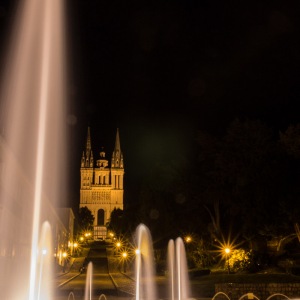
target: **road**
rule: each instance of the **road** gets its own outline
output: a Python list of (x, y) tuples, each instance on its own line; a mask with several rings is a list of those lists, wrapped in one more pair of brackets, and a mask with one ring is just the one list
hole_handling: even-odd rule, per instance
[[(76, 266), (76, 269), (71, 272), (60, 279), (59, 287), (56, 289), (55, 296), (55, 300), (70, 299), (85, 299), (85, 293), (91, 295), (93, 299), (98, 299), (102, 294), (102, 298), (112, 299), (110, 298), (131, 298), (134, 296), (120, 289), (113, 277), (119, 277), (116, 279), (120, 282), (125, 282), (126, 286), (135, 284), (132, 280), (119, 272), (115, 273), (110, 273), (115, 270), (108, 270), (108, 262), (106, 246), (108, 246), (103, 242), (97, 242), (92, 245), (83, 265), (86, 267), (86, 271), (80, 274), (78, 271), (81, 266)], [(89, 287), (91, 287), (91, 292), (89, 291)], [(86, 299), (90, 299), (90, 296)]]
[[(118, 259), (114, 256), (112, 248), (107, 244), (103, 242), (97, 242), (91, 245), (91, 248), (85, 260), (85, 265), (88, 266), (90, 261), (92, 264), (92, 272), (90, 267), (87, 268), (87, 271), (80, 274), (79, 269), (82, 264), (82, 259), (79, 264), (75, 262), (71, 271), (59, 278), (56, 278), (55, 285), (57, 287), (54, 300), (135, 300), (135, 282), (131, 277), (132, 273), (128, 272), (125, 274), (120, 272), (120, 268), (117, 263)], [(168, 299), (168, 282), (166, 276), (155, 276), (155, 286), (157, 290), (157, 299)], [(192, 298), (196, 299), (207, 300), (211, 298), (204, 298), (205, 291), (206, 287), (197, 280), (191, 280), (190, 285), (191, 283)], [(91, 279), (91, 296), (84, 296), (88, 288), (86, 287), (87, 277)], [(91, 276), (89, 271), (91, 271)]]

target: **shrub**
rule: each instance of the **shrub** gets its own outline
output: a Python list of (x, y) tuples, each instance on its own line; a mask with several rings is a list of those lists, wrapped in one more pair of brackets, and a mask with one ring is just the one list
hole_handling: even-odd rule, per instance
[(238, 272), (247, 270), (250, 268), (251, 264), (251, 251), (247, 251), (243, 249), (236, 249), (232, 251), (227, 261), (226, 260), (226, 264), (229, 264), (230, 271), (234, 272)]

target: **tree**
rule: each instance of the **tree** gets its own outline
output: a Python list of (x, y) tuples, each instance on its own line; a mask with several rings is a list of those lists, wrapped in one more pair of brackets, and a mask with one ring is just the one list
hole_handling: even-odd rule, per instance
[(290, 125), (286, 131), (284, 132), (280, 132), (280, 142), (281, 144), (288, 154), (297, 159), (300, 159), (300, 124), (296, 124), (298, 125)]
[(92, 214), (92, 212), (85, 206), (86, 207), (81, 207), (79, 210), (78, 219), (78, 223), (79, 231), (88, 231), (93, 229), (94, 217)]
[[(198, 136), (199, 154), (198, 168), (199, 172), (198, 182), (195, 186), (195, 190), (198, 195), (199, 202), (202, 201), (211, 219), (213, 235), (223, 235), (231, 231), (232, 235), (241, 235), (248, 239), (272, 225), (276, 224), (276, 229), (273, 225), (273, 234), (277, 234), (289, 226), (286, 222), (276, 222), (277, 219), (286, 220), (283, 216), (287, 188), (286, 171), (287, 167), (284, 155), (278, 146), (276, 137), (268, 126), (257, 120), (249, 120), (243, 121), (236, 119), (227, 129), (224, 136), (217, 139), (200, 131)], [(232, 232), (234, 228), (237, 232)]]
[(108, 229), (116, 233), (123, 233), (123, 219), (124, 211), (118, 208), (118, 209), (115, 208), (111, 213), (110, 219), (108, 227)]

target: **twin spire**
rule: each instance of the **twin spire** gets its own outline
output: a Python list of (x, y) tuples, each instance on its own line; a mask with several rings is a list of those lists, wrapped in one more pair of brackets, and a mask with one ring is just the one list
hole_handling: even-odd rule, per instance
[(116, 139), (115, 143), (115, 147), (112, 155), (111, 166), (113, 168), (124, 168), (123, 161), (123, 155), (121, 151), (120, 144), (119, 134), (119, 130), (117, 127)]
[(91, 147), (90, 126), (89, 128), (88, 126), (87, 139), (86, 144), (86, 148), (82, 155), (81, 162), (81, 167), (90, 168), (92, 168), (94, 164), (93, 153)]
[[(88, 127), (86, 145), (85, 151), (83, 151), (81, 161), (81, 167), (86, 168), (92, 168), (94, 167), (94, 163), (93, 154), (91, 146), (91, 142), (90, 127)], [(121, 151), (119, 133), (119, 129), (117, 128), (116, 138), (115, 143), (115, 147), (113, 153), (112, 152), (111, 168), (124, 168), (123, 157), (123, 155)], [(102, 149), (99, 156), (103, 159), (105, 158), (105, 153)], [(106, 165), (101, 165), (104, 167), (108, 166), (105, 164)], [(97, 164), (98, 166), (98, 162), (97, 160)]]

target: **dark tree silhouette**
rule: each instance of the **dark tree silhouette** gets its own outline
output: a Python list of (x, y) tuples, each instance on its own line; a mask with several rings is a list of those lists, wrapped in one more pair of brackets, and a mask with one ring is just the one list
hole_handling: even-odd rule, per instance
[(79, 231), (92, 230), (93, 228), (94, 216), (93, 216), (91, 211), (85, 206), (80, 208), (78, 214), (78, 223)]

